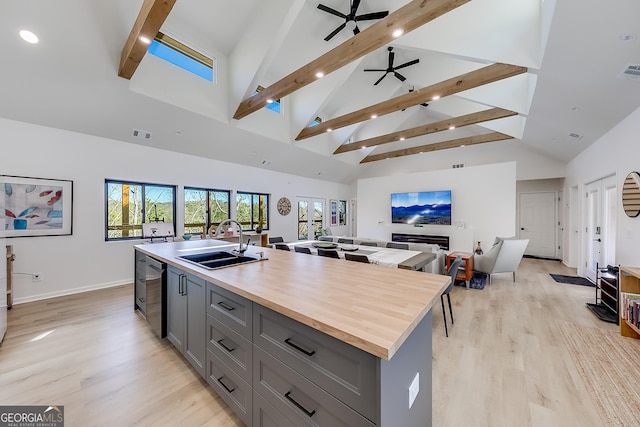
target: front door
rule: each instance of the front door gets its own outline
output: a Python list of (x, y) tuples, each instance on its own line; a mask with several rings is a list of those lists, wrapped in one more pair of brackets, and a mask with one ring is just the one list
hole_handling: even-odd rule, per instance
[(520, 193), (519, 197), (520, 201), (519, 218), (520, 230), (519, 237), (523, 239), (529, 239), (529, 243), (525, 252), (528, 255), (550, 258), (556, 258), (556, 243), (557, 231), (556, 227), (557, 221), (556, 219), (557, 207), (556, 203), (557, 197), (555, 192), (533, 192), (531, 193)]

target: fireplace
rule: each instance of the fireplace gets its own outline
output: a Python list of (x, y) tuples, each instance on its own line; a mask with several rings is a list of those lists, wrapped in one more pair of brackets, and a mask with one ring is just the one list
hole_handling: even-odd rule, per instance
[(449, 250), (449, 236), (427, 235), (423, 235), (400, 233), (392, 233), (392, 241), (397, 242), (405, 242), (420, 243), (435, 244), (439, 245), (441, 249), (445, 250)]

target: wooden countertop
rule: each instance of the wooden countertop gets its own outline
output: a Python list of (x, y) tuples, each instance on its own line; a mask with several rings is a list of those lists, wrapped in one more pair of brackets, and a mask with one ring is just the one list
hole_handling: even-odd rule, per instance
[(385, 360), (390, 360), (416, 326), (428, 312), (451, 280), (448, 276), (378, 266), (267, 248), (251, 247), (247, 253), (263, 252), (269, 260), (211, 271), (180, 260), (175, 256), (204, 252), (223, 247), (234, 248), (238, 245), (210, 239), (202, 240), (135, 245), (137, 250), (184, 270), (264, 306), (352, 345)]

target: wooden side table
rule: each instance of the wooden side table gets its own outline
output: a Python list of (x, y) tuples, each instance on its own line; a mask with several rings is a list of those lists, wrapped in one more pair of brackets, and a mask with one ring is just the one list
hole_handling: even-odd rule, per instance
[(459, 255), (462, 260), (462, 263), (456, 276), (456, 280), (464, 280), (468, 289), (469, 283), (473, 275), (473, 253), (463, 252), (459, 252), (455, 251), (448, 254), (446, 258), (446, 269), (448, 270), (451, 264)]

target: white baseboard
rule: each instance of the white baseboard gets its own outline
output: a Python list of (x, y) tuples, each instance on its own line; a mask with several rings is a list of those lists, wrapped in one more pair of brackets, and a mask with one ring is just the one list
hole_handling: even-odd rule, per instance
[(15, 305), (47, 299), (80, 293), (124, 285), (129, 285), (133, 286), (133, 282), (130, 278), (129, 280), (97, 284), (84, 287), (58, 291), (49, 293), (34, 295), (27, 297), (14, 299), (13, 305)]

